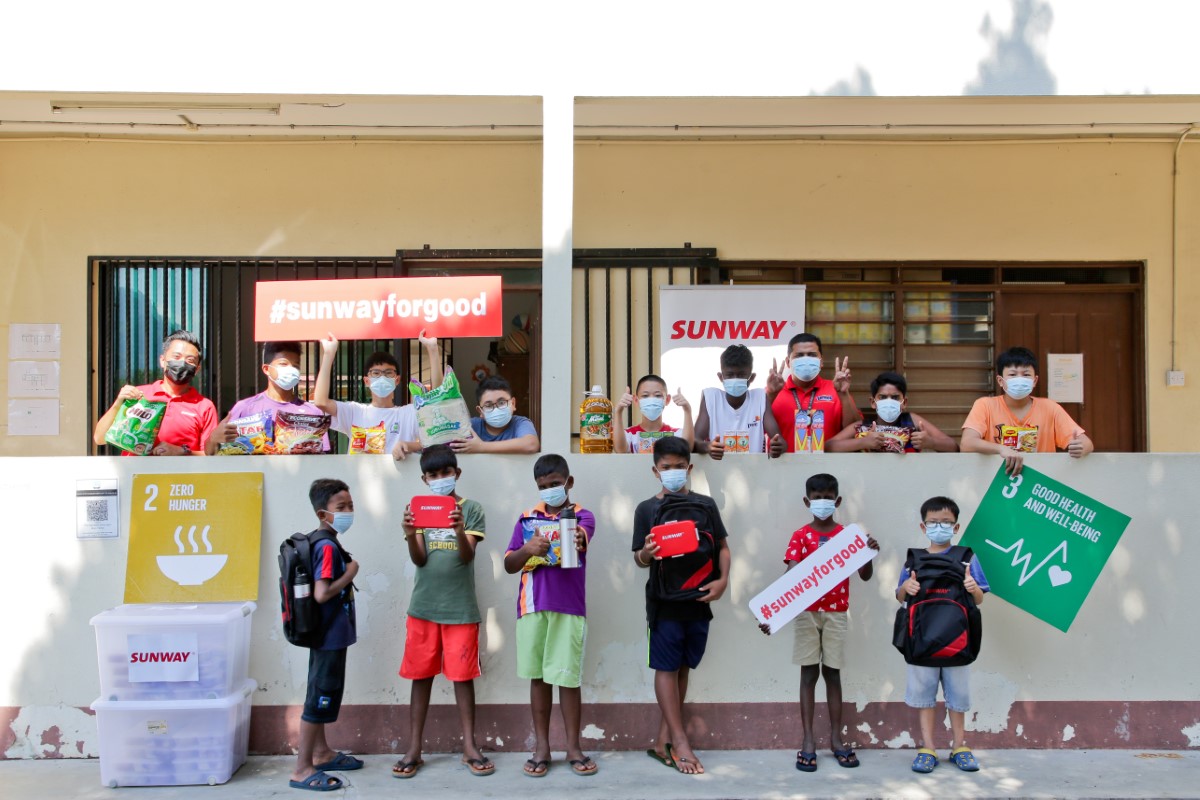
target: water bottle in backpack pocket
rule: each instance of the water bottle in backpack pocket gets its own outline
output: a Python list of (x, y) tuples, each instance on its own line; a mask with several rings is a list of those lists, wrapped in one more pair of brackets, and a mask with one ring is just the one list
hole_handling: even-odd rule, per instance
[(695, 522), (699, 546), (693, 551), (652, 563), (651, 584), (653, 599), (664, 602), (678, 602), (698, 600), (703, 594), (700, 587), (721, 577), (717, 558), (718, 549), (712, 529), (708, 506), (689, 495), (666, 494), (656, 510), (650, 528), (667, 523), (687, 520)]
[(910, 665), (939, 667), (960, 666), (972, 663), (980, 652), (982, 633), (982, 619), (976, 603), (963, 584), (970, 562), (975, 557), (971, 548), (954, 546), (942, 553), (934, 554), (922, 549), (909, 549), (905, 567), (916, 575), (921, 588), (916, 595), (910, 596), (896, 613), (893, 631), (893, 643)]

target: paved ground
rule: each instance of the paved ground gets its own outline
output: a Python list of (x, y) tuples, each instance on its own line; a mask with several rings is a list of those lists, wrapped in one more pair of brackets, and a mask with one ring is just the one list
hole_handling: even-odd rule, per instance
[[(589, 779), (572, 775), (559, 753), (547, 777), (534, 781), (520, 772), (525, 755), (496, 754), (497, 773), (487, 778), (471, 777), (455, 755), (426, 755), (426, 764), (415, 778), (403, 781), (391, 777), (392, 756), (369, 756), (364, 770), (343, 774), (349, 784), (344, 790), (323, 795), (334, 798), (539, 798), (619, 798), (654, 800), (723, 800), (734, 798), (1012, 798), (1121, 798), (1200, 797), (1200, 751), (1179, 752), (998, 750), (977, 752), (983, 771), (964, 774), (945, 760), (932, 775), (917, 775), (910, 772), (912, 751), (862, 750), (860, 769), (840, 769), (829, 753), (820, 754), (818, 772), (804, 775), (793, 768), (793, 753), (777, 751), (701, 751), (708, 773), (695, 778), (676, 774), (638, 752), (599, 753), (600, 772)], [(253, 757), (223, 786), (132, 788), (117, 791), (101, 786), (97, 760), (0, 761), (0, 798), (44, 800), (129, 797), (139, 800), (247, 800), (275, 796), (296, 798), (308, 796), (286, 786), (292, 759), (281, 757)]]

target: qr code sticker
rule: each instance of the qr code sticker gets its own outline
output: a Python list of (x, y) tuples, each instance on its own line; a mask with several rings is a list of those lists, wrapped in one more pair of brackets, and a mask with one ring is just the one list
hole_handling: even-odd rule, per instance
[(108, 504), (107, 500), (86, 500), (86, 512), (88, 522), (98, 523), (99, 522), (108, 522)]

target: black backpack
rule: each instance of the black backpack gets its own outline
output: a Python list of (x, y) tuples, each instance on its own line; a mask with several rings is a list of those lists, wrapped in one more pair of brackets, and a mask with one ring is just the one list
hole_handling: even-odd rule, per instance
[(675, 521), (691, 520), (696, 524), (699, 541), (699, 547), (693, 552), (652, 562), (652, 571), (648, 592), (654, 600), (662, 602), (694, 601), (703, 596), (700, 587), (720, 577), (717, 543), (712, 533), (712, 524), (708, 505), (698, 500), (690, 493), (683, 495), (666, 493), (651, 522), (651, 527)]
[(893, 643), (910, 665), (941, 667), (958, 666), (972, 663), (980, 653), (982, 633), (981, 615), (973, 598), (963, 585), (968, 566), (974, 555), (970, 548), (958, 545), (936, 555), (922, 549), (909, 549), (905, 567), (916, 574), (921, 589), (897, 610), (893, 633)]
[(295, 533), (281, 543), (279, 556), (282, 627), (287, 642), (302, 647), (311, 648), (320, 646), (325, 633), (320, 605), (312, 595), (315, 582), (312, 573), (312, 551), (318, 541), (327, 540), (334, 542), (345, 562), (349, 556), (329, 529), (322, 528), (307, 534)]

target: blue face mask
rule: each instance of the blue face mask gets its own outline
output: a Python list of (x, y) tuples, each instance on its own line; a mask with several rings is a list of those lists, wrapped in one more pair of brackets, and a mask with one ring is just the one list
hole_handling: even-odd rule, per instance
[(723, 380), (724, 390), (729, 396), (735, 398), (744, 396), (748, 389), (748, 379), (740, 378), (732, 378)]
[(1005, 379), (1005, 391), (1008, 396), (1015, 400), (1021, 400), (1029, 396), (1033, 389), (1034, 383), (1034, 379), (1025, 377), (1013, 377)]
[(371, 381), (369, 388), (373, 394), (379, 397), (388, 397), (393, 395), (396, 389), (397, 383), (394, 379), (389, 378), (385, 376), (379, 376)]
[(890, 424), (896, 421), (899, 417), (902, 411), (902, 401), (893, 399), (882, 399), (876, 401), (876, 410), (880, 420), (886, 423)]
[(686, 484), (688, 472), (688, 469), (676, 469), (674, 470), (664, 470), (659, 472), (660, 481), (665, 490), (669, 492), (675, 492), (681, 489)]
[(638, 400), (642, 416), (646, 419), (652, 421), (658, 420), (661, 416), (665, 405), (664, 399), (659, 397), (645, 397)]
[(821, 367), (821, 359), (816, 356), (803, 355), (792, 359), (791, 366), (794, 379), (801, 382), (808, 382), (813, 380), (819, 375)]
[(925, 526), (925, 532), (930, 541), (936, 544), (940, 545), (949, 543), (953, 537), (954, 533), (952, 524), (948, 523), (927, 523)]
[(824, 520), (829, 519), (833, 514), (836, 508), (836, 500), (824, 499), (811, 499), (809, 502), (809, 507), (814, 516), (819, 519)]
[(456, 477), (449, 477), (433, 479), (429, 480), (427, 484), (431, 492), (437, 495), (444, 496), (449, 496), (455, 491), (456, 483)]
[(567, 501), (567, 491), (565, 485), (562, 485), (539, 490), (540, 499), (545, 503), (547, 507), (556, 508), (564, 505)]
[(513, 413), (510, 407), (496, 408), (484, 413), (484, 418), (487, 424), (494, 428), (503, 428), (511, 421)]
[(354, 512), (326, 512), (332, 514), (332, 519), (329, 524), (338, 534), (345, 534), (353, 524)]
[(282, 390), (289, 391), (295, 388), (300, 381), (301, 374), (299, 369), (293, 366), (276, 367), (276, 377), (274, 381), (277, 386)]

